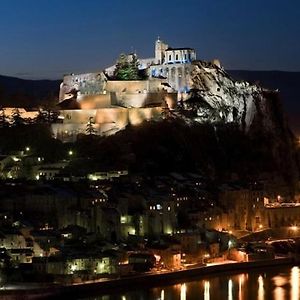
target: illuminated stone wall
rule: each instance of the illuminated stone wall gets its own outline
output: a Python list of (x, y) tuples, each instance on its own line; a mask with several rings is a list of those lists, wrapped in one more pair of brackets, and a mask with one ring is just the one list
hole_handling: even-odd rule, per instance
[(149, 79), (151, 80), (129, 81), (108, 81), (106, 87), (107, 92), (111, 92), (111, 101), (112, 105), (113, 105), (131, 108), (138, 108), (150, 106), (152, 105), (159, 106), (165, 101), (167, 101), (166, 96), (169, 100), (173, 99), (173, 101), (169, 101), (172, 109), (176, 106), (177, 98), (177, 94), (171, 91), (166, 85), (166, 80), (162, 79)]
[(106, 88), (107, 92), (111, 92), (122, 93), (120, 92), (133, 93), (152, 92), (157, 92), (163, 90), (163, 86), (160, 84), (164, 81), (163, 80), (154, 78), (154, 79), (147, 80), (125, 81), (107, 81)]
[(69, 93), (73, 90), (79, 91), (80, 95), (91, 95), (102, 94), (105, 87), (106, 82), (106, 78), (102, 71), (97, 73), (75, 74), (65, 75), (62, 83), (60, 87), (59, 100), (60, 102), (71, 97)]
[(78, 101), (81, 108), (82, 109), (86, 110), (87, 109), (91, 109), (104, 108), (111, 107), (111, 102), (112, 102), (110, 93), (106, 94), (90, 95), (84, 96), (82, 95), (77, 98), (77, 102)]
[(37, 111), (26, 111), (26, 109), (22, 108), (17, 108), (5, 107), (4, 109), (3, 107), (4, 114), (7, 121), (11, 122), (11, 118), (12, 118), (14, 113), (16, 109), (19, 111), (21, 118), (31, 120), (33, 120), (38, 116), (39, 112)]
[[(265, 208), (266, 220), (266, 226), (273, 228), (283, 227), (286, 226), (291, 227), (300, 224), (300, 206), (293, 206), (289, 207), (281, 207), (269, 208)], [(291, 231), (296, 230), (293, 228), (291, 228)]]
[(161, 112), (162, 114), (162, 108), (158, 107), (154, 108), (146, 108), (138, 109), (136, 108), (128, 109), (128, 120), (130, 124), (134, 125), (138, 125), (142, 123), (143, 121), (158, 120), (162, 118)]
[[(129, 124), (136, 125), (140, 124), (144, 121), (156, 120), (161, 118), (162, 108), (167, 104), (169, 108), (174, 109), (177, 105), (177, 93), (172, 91), (172, 89), (167, 85), (165, 80), (159, 79), (152, 79), (141, 81), (107, 81), (102, 94), (92, 95), (85, 95), (79, 94), (76, 100), (79, 105), (80, 109), (60, 110), (60, 119), (64, 122), (52, 125), (52, 130), (55, 137), (64, 141), (72, 141), (76, 140), (77, 135), (81, 133), (86, 133), (87, 124), (91, 117), (94, 122), (95, 133), (99, 135), (111, 135), (123, 129)], [(68, 78), (69, 83), (75, 79), (73, 75), (72, 78)]]
[(64, 118), (63, 119), (63, 123), (66, 124), (75, 124), (73, 123), (80, 124), (87, 124), (87, 121), (88, 123), (90, 117), (91, 117), (95, 118), (97, 110), (95, 109), (87, 109), (83, 110), (60, 110), (60, 117)]
[(184, 94), (190, 91), (191, 87), (191, 72), (193, 68), (194, 67), (190, 64), (185, 64), (178, 63), (174, 64), (168, 64), (152, 66), (150, 68), (150, 76), (153, 77), (165, 77), (170, 86), (175, 90), (178, 91), (178, 95), (180, 99)]
[(80, 110), (61, 110), (61, 116), (63, 119), (63, 123), (52, 124), (52, 131), (55, 137), (63, 141), (75, 141), (78, 134), (82, 133), (86, 133), (87, 124), (91, 116), (95, 122), (94, 127), (96, 132), (95, 133), (99, 135), (111, 135), (125, 128), (127, 124), (137, 125), (141, 124), (143, 121), (158, 120), (162, 118), (162, 107), (155, 107), (153, 108), (132, 108), (128, 109), (124, 108), (108, 108), (102, 109)]
[[(84, 75), (78, 75), (79, 79), (75, 76), (66, 76), (60, 91), (60, 96), (61, 102), (70, 98), (75, 98), (81, 109), (90, 109), (107, 108), (117, 106), (131, 108), (138, 108), (150, 106), (159, 106), (166, 101), (169, 104), (170, 108), (175, 108), (177, 103), (177, 95), (168, 85), (166, 80), (155, 78), (148, 80), (126, 81), (103, 81), (100, 93), (93, 94), (92, 92), (85, 94), (81, 92), (80, 84), (80, 80), (84, 80), (80, 76)], [(77, 96), (74, 90), (78, 91)], [(100, 83), (94, 82), (100, 86)], [(86, 74), (90, 76), (92, 74)]]

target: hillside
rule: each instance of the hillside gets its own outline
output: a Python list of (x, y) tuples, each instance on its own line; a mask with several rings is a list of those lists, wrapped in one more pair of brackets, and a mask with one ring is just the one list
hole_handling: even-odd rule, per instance
[(50, 105), (54, 104), (57, 100), (59, 91), (59, 86), (61, 81), (57, 80), (26, 80), (12, 77), (4, 76), (0, 76), (0, 106), (15, 107), (23, 107), (27, 108), (38, 107), (44, 105)]
[(288, 185), (292, 189), (296, 187), (299, 177), (299, 164), (294, 137), (290, 130), (287, 122), (279, 93), (245, 81), (236, 80), (222, 69), (211, 63), (196, 61), (191, 76), (193, 87), (190, 99), (184, 102), (178, 110), (163, 113), (164, 120), (157, 122), (145, 122), (139, 126), (130, 126), (114, 135), (107, 137), (83, 136), (76, 142), (76, 153), (81, 159), (72, 163), (71, 174), (94, 172), (105, 169), (128, 169), (132, 172), (147, 174), (158, 174), (172, 172), (186, 172), (191, 171), (200, 172), (213, 179), (228, 180), (233, 177), (246, 181), (272, 179)]

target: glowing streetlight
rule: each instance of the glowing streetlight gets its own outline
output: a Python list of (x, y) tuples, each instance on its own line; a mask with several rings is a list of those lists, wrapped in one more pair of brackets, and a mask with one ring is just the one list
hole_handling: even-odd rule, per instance
[(70, 149), (68, 153), (70, 157), (71, 156), (73, 155), (73, 151), (71, 150)]
[(292, 225), (294, 226), (291, 226), (291, 228), (295, 233), (298, 229), (298, 227), (296, 225)]
[(27, 153), (28, 152), (30, 151), (30, 147), (27, 146), (25, 149)]

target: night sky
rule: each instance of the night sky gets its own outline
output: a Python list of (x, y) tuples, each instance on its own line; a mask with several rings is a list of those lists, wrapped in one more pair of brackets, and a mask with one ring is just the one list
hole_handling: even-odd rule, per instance
[(100, 70), (114, 63), (120, 53), (136, 50), (140, 57), (153, 57), (153, 44), (158, 35), (174, 47), (188, 46), (196, 48), (199, 59), (210, 60), (218, 57), (226, 69), (277, 70), (300, 71), (300, 0), (281, 1), (277, 0), (156, 0), (149, 1), (139, 0), (112, 0), (108, 1), (96, 0), (1, 0), (1, 11), (0, 24), (1, 32), (0, 55), (0, 74), (28, 78), (61, 78), (63, 74)]

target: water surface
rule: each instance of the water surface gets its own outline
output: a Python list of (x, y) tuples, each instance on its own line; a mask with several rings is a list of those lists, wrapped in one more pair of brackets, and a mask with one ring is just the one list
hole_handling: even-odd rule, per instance
[(216, 275), (191, 281), (185, 280), (178, 284), (153, 288), (134, 287), (134, 282), (130, 291), (120, 293), (105, 295), (101, 295), (90, 298), (82, 298), (80, 299), (111, 300), (148, 300), (152, 299), (159, 300), (187, 300), (191, 299), (204, 300), (270, 300), (300, 300), (300, 270), (298, 266), (290, 267), (286, 267), (282, 266), (277, 268), (271, 268), (268, 270), (254, 270), (244, 273), (229, 275)]

